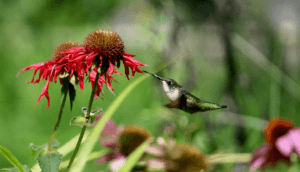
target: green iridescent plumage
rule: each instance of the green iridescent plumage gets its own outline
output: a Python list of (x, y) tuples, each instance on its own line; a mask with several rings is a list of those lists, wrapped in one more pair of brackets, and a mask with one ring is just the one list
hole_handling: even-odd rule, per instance
[[(172, 79), (167, 78), (163, 78), (155, 74), (150, 74), (161, 81), (162, 81), (164, 90), (169, 99), (170, 99), (171, 103), (167, 104), (166, 107), (171, 108), (176, 108), (184, 111), (191, 114), (198, 112), (202, 112), (206, 111), (219, 109), (228, 107), (225, 105), (220, 105), (206, 101), (200, 99), (182, 88), (177, 82)], [(147, 73), (149, 72), (143, 71)]]

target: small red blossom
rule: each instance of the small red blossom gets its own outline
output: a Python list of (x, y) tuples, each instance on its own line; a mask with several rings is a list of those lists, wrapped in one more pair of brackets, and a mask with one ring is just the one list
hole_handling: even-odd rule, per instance
[(280, 118), (275, 118), (269, 122), (265, 129), (264, 135), (267, 142), (268, 143), (254, 151), (253, 156), (251, 162), (251, 170), (253, 170), (260, 167), (264, 169), (269, 166), (274, 166), (280, 161), (285, 163), (290, 164), (290, 155), (294, 149), (300, 158), (300, 146), (299, 142), (300, 136), (300, 129), (298, 128), (294, 129), (293, 126), (294, 126), (293, 122), (286, 119)]

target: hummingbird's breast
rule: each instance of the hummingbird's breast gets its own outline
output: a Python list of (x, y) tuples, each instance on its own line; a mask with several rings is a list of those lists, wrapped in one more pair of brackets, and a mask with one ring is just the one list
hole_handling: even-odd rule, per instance
[(168, 98), (172, 101), (174, 101), (178, 99), (180, 95), (180, 93), (179, 89), (173, 88), (172, 90), (170, 87), (165, 81), (162, 81), (164, 90)]

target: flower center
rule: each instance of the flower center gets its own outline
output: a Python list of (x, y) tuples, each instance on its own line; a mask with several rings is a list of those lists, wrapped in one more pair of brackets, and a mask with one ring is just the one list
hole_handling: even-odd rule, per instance
[(185, 144), (180, 144), (176, 145), (167, 151), (167, 154), (166, 159), (171, 161), (167, 165), (167, 172), (180, 172), (184, 171), (187, 172), (191, 172), (205, 170), (208, 168), (208, 163), (207, 163), (205, 155), (196, 149), (192, 146)]
[(281, 136), (285, 134), (291, 129), (293, 128), (293, 122), (283, 118), (276, 118), (272, 120), (266, 125), (265, 132), (264, 131), (265, 138), (269, 144), (275, 144), (275, 141)]
[(76, 47), (80, 47), (81, 45), (79, 43), (68, 41), (70, 42), (66, 42), (61, 44), (56, 47), (53, 53), (52, 58), (54, 60), (58, 60), (64, 57), (65, 55), (63, 54), (59, 54), (68, 49), (70, 49)]
[(108, 30), (100, 30), (102, 29), (91, 32), (85, 39), (84, 44), (84, 45), (87, 51), (95, 51), (99, 53), (100, 53), (100, 55), (115, 59), (116, 60), (122, 58), (122, 57), (124, 50), (124, 45), (119, 35), (115, 32)]
[(126, 126), (123, 132), (119, 137), (120, 149), (120, 151), (123, 155), (127, 156), (132, 152), (145, 141), (149, 138), (151, 137), (151, 136), (147, 130), (143, 128), (136, 126)]

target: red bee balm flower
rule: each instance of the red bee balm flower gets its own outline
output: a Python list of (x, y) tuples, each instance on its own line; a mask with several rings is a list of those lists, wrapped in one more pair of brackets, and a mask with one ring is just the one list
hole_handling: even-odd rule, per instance
[[(53, 78), (55, 83), (57, 82), (57, 77), (59, 77), (61, 85), (63, 83), (63, 79), (69, 77), (69, 79), (74, 78), (76, 83), (79, 82), (80, 90), (84, 89), (84, 75), (87, 74), (91, 66), (91, 64), (89, 67), (85, 59), (89, 57), (80, 51), (82, 47), (79, 43), (71, 42), (65, 42), (56, 47), (52, 56), (52, 60), (41, 63), (34, 64), (20, 70), (22, 71), (26, 71), (30, 69), (35, 69), (32, 80), (27, 83), (39, 83), (41, 79), (47, 80), (45, 85), (36, 103), (37, 105), (43, 96), (47, 97), (48, 104), (46, 108), (50, 107), (50, 100), (48, 91), (49, 83), (53, 81)], [(102, 75), (98, 80), (97, 89), (95, 96), (99, 94), (102, 89), (102, 82), (106, 83), (109, 89), (113, 90), (110, 83), (110, 79), (114, 79), (109, 75), (107, 82)], [(89, 79), (93, 85), (94, 81), (95, 83), (96, 72), (92, 71), (89, 76)], [(34, 79), (36, 74), (39, 69), (39, 78), (34, 81)], [(72, 53), (74, 51), (81, 55), (74, 56)], [(120, 73), (114, 70), (110, 74), (116, 73)]]
[(266, 127), (264, 135), (267, 142), (265, 145), (257, 149), (253, 154), (251, 162), (251, 170), (261, 167), (264, 169), (269, 165), (274, 166), (280, 161), (290, 164), (290, 156), (292, 151), (295, 150), (299, 157), (300, 155), (300, 146), (299, 142), (300, 136), (300, 128), (293, 128), (293, 122), (286, 119), (280, 118), (276, 118), (271, 120)]
[[(20, 71), (26, 71), (30, 69), (35, 69), (31, 83), (38, 83), (42, 79), (47, 80), (42, 92), (38, 99), (36, 105), (44, 95), (48, 101), (48, 105), (46, 108), (50, 106), (50, 101), (48, 91), (49, 83), (54, 80), (56, 84), (58, 76), (62, 85), (63, 79), (69, 77), (69, 81), (75, 88), (75, 83), (79, 82), (80, 90), (84, 89), (84, 76), (89, 74), (89, 80), (93, 86), (96, 77), (96, 73), (101, 71), (101, 75), (97, 84), (97, 89), (94, 95), (96, 99), (102, 91), (102, 86), (104, 82), (110, 90), (113, 91), (111, 84), (111, 80), (113, 80), (112, 74), (116, 73), (121, 75), (121, 73), (115, 70), (115, 65), (120, 66), (120, 61), (123, 61), (127, 78), (129, 79), (129, 67), (132, 71), (132, 77), (136, 73), (134, 72), (145, 73), (138, 68), (140, 66), (147, 66), (132, 58), (134, 55), (124, 52), (124, 45), (120, 37), (115, 32), (107, 30), (97, 30), (88, 35), (85, 40), (83, 47), (79, 43), (69, 42), (64, 43), (56, 47), (51, 60), (43, 63), (34, 64), (23, 69)], [(34, 81), (34, 78), (38, 70), (40, 69), (39, 78)]]
[(84, 47), (79, 50), (76, 48), (72, 48), (76, 50), (71, 53), (75, 56), (82, 56), (82, 53), (88, 56), (87, 61), (87, 66), (91, 66), (93, 62), (97, 67), (100, 67), (102, 73), (106, 73), (107, 77), (112, 75), (112, 71), (114, 71), (114, 65), (117, 65), (118, 69), (120, 66), (120, 61), (124, 61), (123, 62), (125, 69), (125, 74), (129, 80), (129, 67), (132, 71), (132, 77), (136, 73), (134, 72), (145, 73), (138, 68), (140, 66), (149, 66), (140, 62), (132, 58), (136, 55), (134, 55), (124, 52), (124, 44), (118, 34), (112, 31), (108, 30), (100, 30), (102, 29), (91, 32), (85, 39), (84, 43)]

